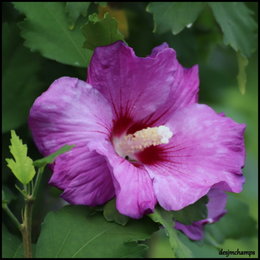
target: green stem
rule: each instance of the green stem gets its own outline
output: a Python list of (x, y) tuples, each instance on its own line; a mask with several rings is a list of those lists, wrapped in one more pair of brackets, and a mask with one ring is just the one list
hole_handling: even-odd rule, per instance
[(2, 208), (5, 210), (8, 215), (12, 220), (19, 230), (21, 230), (21, 225), (20, 223), (14, 215), (9, 208), (7, 204), (2, 204)]
[(21, 231), (23, 240), (24, 254), (25, 258), (32, 258), (32, 250), (31, 235), (32, 217), (32, 213), (33, 201), (30, 195), (29, 198), (25, 200), (25, 206), (24, 210), (22, 227)]
[(44, 171), (44, 167), (42, 167), (38, 169), (38, 173), (37, 174), (35, 183), (34, 188), (32, 194), (32, 199), (35, 199), (38, 191), (42, 175), (43, 171)]
[(21, 232), (23, 241), (24, 254), (25, 258), (32, 258), (32, 243), (31, 239), (32, 221), (32, 217), (33, 203), (36, 197), (39, 187), (44, 167), (40, 167), (42, 168), (39, 168), (38, 173), (36, 177), (35, 186), (31, 183), (24, 185), (24, 190), (22, 190), (16, 185), (17, 190), (23, 195), (25, 202), (25, 206), (23, 210), (22, 211), (22, 224), (20, 224), (16, 217), (13, 214), (8, 207), (7, 203), (2, 203), (2, 207), (7, 213)]
[(22, 194), (25, 199), (27, 196), (26, 192), (25, 191), (20, 189), (18, 185), (15, 184), (16, 189)]
[(36, 197), (39, 187), (44, 167), (38, 168), (38, 172), (36, 178), (35, 185), (33, 185), (29, 183), (25, 188), (25, 189), (28, 193), (25, 199), (25, 206), (23, 214), (23, 221), (21, 233), (22, 233), (23, 241), (24, 252), (25, 258), (32, 258), (32, 244), (31, 239), (32, 219), (32, 215), (33, 203)]

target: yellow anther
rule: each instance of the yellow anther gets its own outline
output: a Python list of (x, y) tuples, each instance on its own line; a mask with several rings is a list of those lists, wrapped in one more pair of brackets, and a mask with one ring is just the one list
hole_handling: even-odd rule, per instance
[(154, 146), (161, 144), (165, 144), (169, 142), (169, 140), (173, 135), (173, 134), (169, 128), (165, 126), (160, 126), (158, 127), (149, 127), (136, 132), (134, 134), (130, 134), (119, 139), (114, 141), (115, 148), (118, 154), (124, 157), (126, 157), (126, 156), (131, 159), (134, 159), (134, 154), (143, 150), (148, 147), (153, 145)]

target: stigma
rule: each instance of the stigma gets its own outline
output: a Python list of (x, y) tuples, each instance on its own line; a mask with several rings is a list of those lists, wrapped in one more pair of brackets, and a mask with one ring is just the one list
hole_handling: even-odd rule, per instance
[(167, 144), (172, 136), (173, 136), (173, 134), (170, 129), (166, 126), (162, 125), (163, 126), (155, 127), (149, 127), (138, 131), (133, 134), (129, 134), (122, 137), (114, 142), (116, 152), (121, 156), (130, 160), (135, 160), (135, 158), (134, 154), (142, 151), (146, 148), (162, 144)]

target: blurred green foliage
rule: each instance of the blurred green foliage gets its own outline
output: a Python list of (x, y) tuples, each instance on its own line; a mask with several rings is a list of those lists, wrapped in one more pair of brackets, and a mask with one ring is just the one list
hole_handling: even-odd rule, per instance
[[(239, 13), (229, 2), (227, 10), (223, 7), (225, 3), (203, 4), (203, 9), (198, 5), (197, 11), (192, 19), (179, 15), (181, 24), (171, 28), (171, 13), (166, 13), (166, 20), (161, 16), (156, 5), (162, 9), (167, 8), (161, 3), (131, 2), (109, 2), (106, 11), (118, 22), (118, 28), (125, 37), (127, 44), (133, 48), (138, 56), (150, 55), (151, 49), (165, 41), (176, 50), (178, 59), (183, 66), (189, 67), (199, 63), (200, 79), (199, 103), (204, 103), (211, 106), (218, 112), (223, 112), (238, 122), (247, 124), (245, 135), (247, 157), (244, 172), (246, 179), (243, 192), (234, 196), (248, 206), (249, 214), (241, 222), (241, 218), (234, 218), (234, 225), (239, 231), (241, 225), (247, 222), (252, 223), (252, 219), (258, 223), (258, 83), (258, 50), (254, 51), (257, 45), (256, 28), (258, 2), (239, 3)], [(13, 188), (16, 181), (7, 167), (4, 159), (11, 156), (8, 149), (11, 128), (15, 129), (21, 139), (28, 144), (29, 156), (34, 159), (41, 157), (34, 144), (27, 124), (27, 120), (30, 107), (38, 95), (47, 89), (54, 80), (62, 76), (71, 76), (86, 80), (86, 67), (93, 51), (83, 48), (84, 36), (79, 28), (88, 22), (88, 15), (101, 12), (98, 4), (93, 2), (80, 5), (84, 10), (71, 4), (59, 3), (39, 4), (2, 2), (2, 8), (2, 74), (2, 119), (2, 181), (15, 198), (18, 192)], [(241, 237), (231, 237), (222, 242), (206, 235), (204, 242), (192, 242), (180, 233), (180, 237), (184, 244), (190, 248), (194, 257), (221, 257), (216, 248), (211, 245), (215, 243), (225, 250), (255, 250), (258, 256), (257, 238), (254, 232)], [(59, 190), (49, 187), (48, 182), (50, 171), (43, 176), (40, 195), (34, 209), (33, 238), (35, 242), (40, 232), (40, 225), (46, 214), (50, 211), (61, 207), (64, 203), (58, 196)], [(172, 257), (172, 253), (168, 239), (162, 229), (160, 231), (154, 234), (150, 242), (149, 257)], [(12, 248), (7, 246), (6, 250), (12, 250), (20, 244), (17, 238), (17, 233), (11, 226), (8, 220), (4, 214), (3, 222), (11, 233), (4, 235), (6, 239), (3, 244), (13, 242)], [(239, 50), (248, 60), (248, 66), (239, 66), (235, 50)], [(16, 215), (20, 217), (20, 199), (10, 201), (10, 207)], [(227, 17), (234, 17), (234, 34), (230, 35)], [(94, 34), (88, 40), (94, 43), (99, 42), (99, 35)], [(237, 75), (240, 80), (240, 88), (246, 89), (243, 96), (238, 89)], [(224, 225), (231, 221), (224, 217), (221, 221)], [(241, 210), (236, 212), (241, 217), (245, 212)], [(169, 12), (177, 10), (169, 8)], [(229, 206), (231, 211), (237, 211)], [(155, 22), (160, 23), (156, 28)], [(8, 231), (4, 226), (4, 232)], [(102, 6), (107, 4), (102, 2)]]
[[(117, 21), (113, 18), (107, 13), (106, 12), (104, 19), (99, 19), (97, 14), (90, 15), (89, 18), (89, 22), (82, 27), (82, 32), (85, 37), (86, 38), (83, 46), (89, 49), (94, 50), (97, 46), (107, 45), (118, 40), (123, 40), (124, 36), (118, 31), (118, 26)], [(99, 36), (102, 35), (102, 37)], [(95, 39), (94, 41), (92, 40)]]

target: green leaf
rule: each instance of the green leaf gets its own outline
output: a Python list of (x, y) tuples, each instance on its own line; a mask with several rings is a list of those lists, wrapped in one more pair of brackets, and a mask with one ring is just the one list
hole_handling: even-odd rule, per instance
[(180, 231), (179, 236), (180, 240), (191, 250), (192, 254), (192, 258), (200, 258), (198, 259), (205, 258), (220, 258), (219, 252), (218, 248), (210, 244), (210, 245), (206, 243), (203, 241), (194, 241), (189, 239), (186, 235), (181, 232)]
[(247, 58), (243, 56), (238, 52), (237, 54), (238, 64), (239, 71), (237, 76), (238, 84), (239, 89), (242, 95), (244, 95), (246, 90), (246, 85), (247, 79), (246, 68), (248, 64), (248, 60)]
[(114, 222), (124, 226), (128, 222), (129, 218), (126, 216), (119, 213), (116, 207), (116, 200), (114, 199), (112, 200), (111, 200), (104, 206), (104, 210), (103, 214), (106, 220), (110, 222)]
[(158, 230), (158, 226), (148, 219), (134, 220), (131, 219), (125, 227), (114, 223), (110, 223), (105, 220), (101, 213), (97, 213), (94, 215), (89, 215), (89, 209), (84, 206), (66, 206), (58, 211), (49, 213), (42, 224), (41, 233), (36, 246), (36, 257), (41, 258), (87, 258), (104, 257), (108, 258), (143, 257), (147, 247), (146, 245), (140, 243), (140, 242), (149, 238), (154, 231)]
[(4, 23), (2, 28), (3, 38), (2, 52), (3, 58), (2, 62), (3, 66), (2, 73), (3, 71), (2, 84), (3, 89), (2, 94), (2, 107), (3, 111), (2, 116), (2, 132), (4, 133), (13, 129), (17, 128), (26, 122), (28, 118), (29, 110), (35, 99), (42, 91), (41, 87), (42, 85), (37, 78), (37, 74), (41, 66), (39, 56), (30, 52), (29, 50), (22, 46), (22, 40), (19, 36), (19, 31), (16, 25)]
[(108, 5), (107, 2), (94, 2), (94, 3), (99, 5), (100, 6), (107, 6)]
[(256, 222), (249, 214), (249, 210), (248, 205), (236, 198), (229, 195), (227, 206), (227, 213), (221, 220), (217, 222), (212, 225), (207, 225), (205, 228), (206, 232), (218, 242), (216, 243), (223, 243), (226, 239), (230, 238), (235, 239), (240, 239), (243, 237), (251, 237), (257, 234)]
[(27, 156), (27, 145), (23, 144), (21, 139), (17, 136), (14, 130), (11, 130), (11, 146), (9, 146), (10, 151), (13, 156), (15, 160), (11, 159), (6, 159), (6, 160), (8, 164), (7, 165), (11, 170), (16, 177), (21, 183), (26, 184), (30, 182), (33, 178), (35, 174), (36, 173), (34, 168), (32, 159), (31, 158)]
[[(186, 245), (186, 247), (190, 249), (191, 253), (192, 253), (191, 258), (200, 258), (198, 259), (205, 258), (219, 258), (219, 250), (211, 245), (206, 244), (201, 241), (195, 241), (191, 240), (185, 235), (181, 232), (178, 232), (178, 236), (182, 243)], [(163, 233), (164, 229), (162, 229), (155, 233), (154, 234), (152, 239), (155, 239), (156, 243), (154, 243), (151, 251), (153, 252), (148, 256), (151, 258), (172, 258), (172, 251), (167, 237)]]
[(182, 223), (186, 225), (190, 225), (194, 222), (207, 218), (207, 209), (206, 205), (208, 201), (208, 200), (207, 196), (205, 196), (203, 197), (195, 203), (186, 207), (181, 210), (177, 211), (171, 211), (173, 218), (177, 221)]
[(89, 16), (89, 22), (82, 27), (82, 32), (85, 37), (84, 47), (92, 50), (99, 46), (107, 45), (112, 43), (118, 40), (123, 40), (124, 36), (119, 32), (118, 27), (117, 21), (113, 18), (111, 17), (109, 13), (106, 13), (103, 19), (99, 19), (96, 13), (95, 13)]
[(21, 34), (25, 41), (25, 45), (33, 51), (38, 51), (45, 57), (57, 61), (61, 63), (85, 68), (88, 65), (92, 52), (83, 48), (82, 46), (84, 38), (80, 30), (80, 24), (77, 25), (74, 30), (70, 31), (65, 10), (65, 3), (59, 2), (13, 2), (16, 9), (25, 14), (26, 18), (20, 25), (22, 30)]
[(257, 42), (256, 33), (257, 24), (252, 17), (253, 12), (249, 9), (247, 7), (244, 3), (240, 2), (209, 2), (209, 6), (210, 6), (216, 19), (222, 30), (224, 35), (224, 43), (231, 46), (236, 52), (240, 51), (242, 55), (248, 57), (255, 51)]
[(187, 26), (191, 26), (197, 18), (200, 13), (206, 4), (202, 2), (192, 2), (194, 3), (186, 2), (152, 2), (146, 7), (148, 12), (152, 13), (154, 21), (154, 32), (160, 33), (164, 33), (171, 30), (173, 34), (177, 34), (183, 30)]
[(74, 147), (76, 146), (74, 145), (65, 145), (63, 146), (55, 152), (46, 157), (43, 158), (35, 161), (33, 162), (34, 166), (38, 167), (38, 168), (46, 166), (48, 164), (49, 164), (53, 163), (57, 156), (58, 156), (64, 153), (69, 151)]
[(87, 14), (88, 8), (91, 2), (66, 2), (66, 7), (65, 9), (68, 14), (70, 25), (70, 29), (73, 29), (77, 21), (80, 16), (87, 16)]
[(148, 215), (153, 221), (162, 224), (165, 229), (165, 231), (169, 238), (169, 242), (173, 252), (173, 257), (187, 258), (191, 257), (191, 252), (179, 239), (177, 233), (178, 232), (174, 227), (174, 223), (171, 211), (166, 211), (160, 207), (158, 206), (157, 206), (153, 214)]
[(9, 204), (11, 201), (16, 199), (16, 197), (12, 191), (6, 186), (2, 186), (2, 203), (4, 203)]
[(2, 223), (2, 257), (7, 258), (23, 258), (23, 250), (22, 241), (17, 237), (10, 233), (4, 225)]

